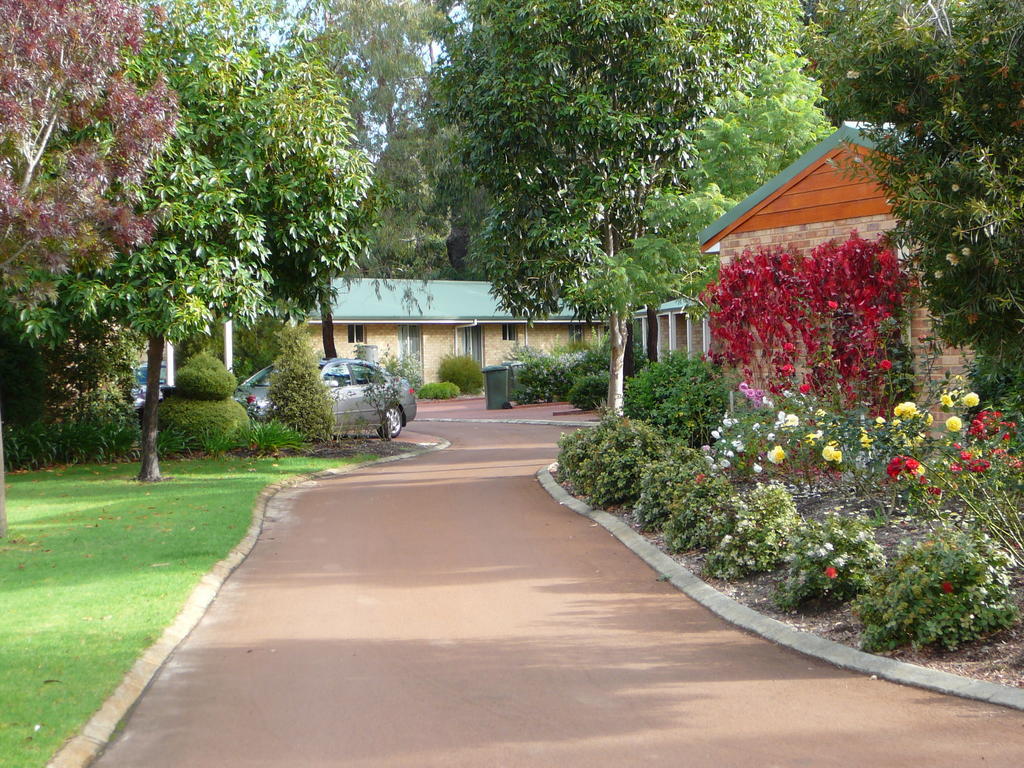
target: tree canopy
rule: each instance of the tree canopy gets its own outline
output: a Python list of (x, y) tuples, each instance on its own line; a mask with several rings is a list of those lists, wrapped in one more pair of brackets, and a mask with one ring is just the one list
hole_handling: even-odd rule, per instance
[[(143, 82), (163, 77), (178, 94), (181, 111), (175, 134), (141, 186), (142, 207), (159, 211), (152, 242), (132, 252), (122, 252), (109, 266), (65, 280), (61, 289), (78, 300), (78, 306), (104, 308), (150, 338), (149, 372), (159, 371), (163, 339), (178, 340), (223, 318), (252, 319), (280, 301), (296, 309), (307, 309), (317, 301), (322, 284), (353, 261), (359, 248), (352, 238), (352, 222), (369, 182), (369, 163), (354, 144), (353, 127), (340, 86), (325, 66), (308, 53), (307, 44), (269, 0), (171, 0), (165, 17), (151, 19), (136, 75)], [(156, 401), (146, 403), (143, 478), (159, 478), (154, 451)]]
[(64, 3), (0, 0), (0, 287), (7, 296), (30, 304), (54, 293), (49, 276), (85, 263), (103, 263), (116, 249), (128, 250), (146, 241), (153, 227), (145, 207), (135, 210), (132, 190), (141, 180), (153, 156), (168, 135), (175, 118), (175, 102), (163, 78), (152, 78), (149, 89), (140, 89), (127, 73), (132, 55), (138, 53), (143, 39), (142, 18), (135, 5), (117, 0), (73, 0)]
[[(487, 268), (496, 293), (506, 309), (533, 317), (552, 312), (565, 300), (591, 305), (596, 292), (586, 286), (623, 267), (617, 256), (645, 231), (646, 202), (661, 189), (678, 187), (695, 156), (694, 131), (710, 114), (717, 100), (750, 74), (749, 61), (786, 45), (798, 24), (799, 8), (787, 0), (705, 3), (692, 0), (652, 0), (579, 3), (568, 0), (471, 0), (446, 42), (448, 52), (440, 66), (439, 94), (446, 117), (462, 131), (464, 161), (477, 183), (489, 193), (492, 204), (484, 235)], [(610, 403), (615, 408), (620, 402), (623, 318), (616, 308), (627, 302), (610, 304), (613, 352)]]
[(886, 189), (899, 223), (893, 235), (905, 247), (916, 270), (938, 331), (948, 342), (967, 345), (1005, 360), (1019, 357), (1024, 348), (1024, 124), (1020, 111), (1024, 92), (1024, 58), (1021, 54), (1024, 6), (1010, 0), (900, 0), (845, 0), (822, 5), (809, 48), (832, 112), (837, 118), (863, 121), (862, 130), (878, 143), (869, 160), (869, 169)]

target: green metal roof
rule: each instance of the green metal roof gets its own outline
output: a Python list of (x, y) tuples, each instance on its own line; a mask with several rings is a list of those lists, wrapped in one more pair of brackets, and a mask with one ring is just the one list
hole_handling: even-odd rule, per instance
[(873, 150), (876, 144), (861, 133), (854, 125), (845, 124), (835, 132), (810, 149), (785, 169), (771, 179), (709, 226), (699, 232), (698, 237), (702, 247), (764, 200), (796, 177), (802, 172), (845, 143), (854, 144)]
[[(333, 282), (336, 294), (332, 306), (335, 319), (409, 323), (435, 321), (471, 322), (475, 320), (500, 322), (525, 321), (526, 318), (516, 317), (500, 309), (497, 299), (491, 294), (491, 283), (482, 281), (338, 279)], [(542, 319), (570, 322), (575, 317), (570, 311)]]

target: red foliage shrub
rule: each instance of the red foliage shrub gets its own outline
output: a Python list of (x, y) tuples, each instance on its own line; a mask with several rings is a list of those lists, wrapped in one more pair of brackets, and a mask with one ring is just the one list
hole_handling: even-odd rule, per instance
[(741, 369), (748, 380), (757, 381), (775, 392), (793, 386), (798, 371), (802, 373), (803, 390), (840, 395), (845, 401), (867, 400), (878, 404), (885, 400), (885, 377), (892, 368), (889, 351), (901, 345), (900, 336), (910, 284), (908, 274), (882, 238), (870, 242), (854, 234), (844, 243), (829, 242), (816, 247), (808, 257), (782, 249), (747, 251), (721, 269), (718, 282), (709, 286), (703, 297), (710, 307), (715, 360)]

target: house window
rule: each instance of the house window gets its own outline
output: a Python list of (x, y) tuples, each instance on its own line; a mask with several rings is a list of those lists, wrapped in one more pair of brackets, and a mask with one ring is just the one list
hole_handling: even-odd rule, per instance
[(581, 342), (583, 339), (583, 331), (584, 327), (583, 324), (571, 323), (568, 327), (568, 338), (570, 343), (577, 342)]
[(348, 344), (361, 344), (365, 343), (365, 325), (350, 324), (347, 326), (348, 330)]
[(483, 345), (482, 326), (477, 325), (457, 329), (457, 354), (471, 357), (479, 364), (483, 365)]
[(517, 326), (514, 324), (502, 324), (502, 341), (517, 341)]

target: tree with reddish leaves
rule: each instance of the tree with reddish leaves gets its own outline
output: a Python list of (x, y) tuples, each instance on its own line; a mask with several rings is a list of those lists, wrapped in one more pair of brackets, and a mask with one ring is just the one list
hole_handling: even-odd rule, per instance
[(845, 243), (827, 242), (814, 249), (808, 257), (782, 249), (748, 251), (721, 268), (718, 282), (709, 287), (703, 298), (713, 308), (710, 314), (716, 361), (738, 367), (748, 379), (775, 391), (797, 387), (836, 399), (838, 405), (865, 401), (878, 405), (889, 399), (893, 379), (892, 360), (903, 358), (901, 331), (904, 327), (911, 282), (908, 273), (883, 238), (869, 242), (853, 233)]
[[(146, 241), (153, 229), (149, 218), (136, 210), (132, 190), (141, 182), (153, 156), (172, 129), (176, 112), (174, 99), (161, 79), (144, 91), (131, 82), (130, 59), (139, 49), (143, 38), (141, 13), (135, 5), (117, 0), (0, 0), (0, 292), (17, 305), (32, 306), (53, 295), (51, 277), (84, 265), (102, 265), (116, 252), (125, 252)], [(6, 531), (0, 462), (0, 536)]]
[(21, 302), (41, 299), (52, 289), (36, 269), (59, 274), (78, 264), (94, 264), (146, 241), (152, 229), (148, 216), (136, 212), (130, 190), (140, 183), (156, 150), (170, 133), (175, 119), (174, 99), (161, 79), (144, 91), (131, 82), (127, 57), (139, 50), (143, 38), (140, 10), (119, 0), (0, 0), (0, 286)]

